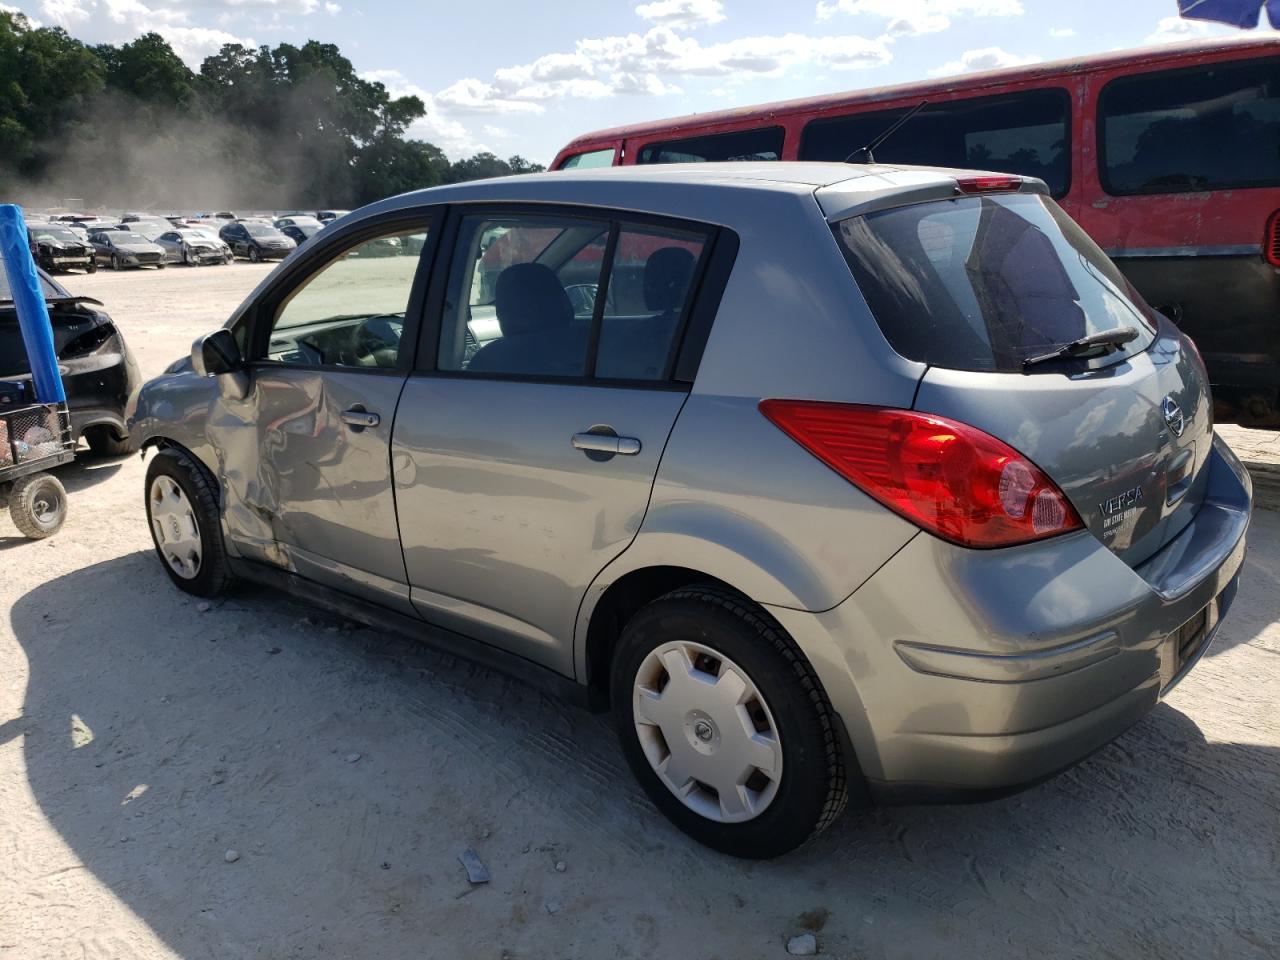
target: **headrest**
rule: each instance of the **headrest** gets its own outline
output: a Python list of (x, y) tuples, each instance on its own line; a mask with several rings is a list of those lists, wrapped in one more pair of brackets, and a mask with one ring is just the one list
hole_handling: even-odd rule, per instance
[(651, 254), (646, 262), (644, 276), (644, 296), (647, 309), (657, 311), (677, 311), (683, 308), (689, 285), (697, 260), (691, 251), (681, 247), (664, 247)]
[(528, 333), (533, 333), (565, 327), (571, 324), (574, 315), (572, 304), (553, 271), (544, 265), (536, 263), (522, 263), (508, 267), (499, 275), (496, 286), (495, 306), (499, 325), (504, 337)]

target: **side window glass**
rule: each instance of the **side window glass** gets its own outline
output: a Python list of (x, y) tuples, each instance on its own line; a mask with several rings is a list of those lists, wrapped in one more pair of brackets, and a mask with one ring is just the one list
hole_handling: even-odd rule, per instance
[[(1037, 177), (1046, 181), (1055, 197), (1065, 196), (1070, 186), (1070, 103), (1065, 89), (1048, 88), (992, 97), (966, 98), (929, 104), (875, 151), (877, 159), (884, 162), (983, 169)], [(802, 131), (799, 160), (841, 161), (861, 146), (870, 143), (906, 113), (906, 108), (812, 119)]]
[(665, 229), (623, 224), (620, 229), (603, 309), (595, 373), (600, 379), (666, 380), (682, 321), (688, 308), (705, 243), (703, 235)]
[(603, 252), (609, 229), (608, 222), (571, 218), (523, 216), (497, 217), (479, 215), (463, 217), (453, 258), (437, 366), (443, 371), (495, 374), (583, 377), (595, 299), (603, 269)]
[(744, 161), (777, 161), (781, 159), (785, 132), (783, 127), (770, 127), (649, 144), (642, 148), (637, 158), (639, 164)]
[(385, 234), (354, 245), (310, 277), (278, 308), (272, 325), (266, 356), (268, 360), (293, 364), (366, 368), (392, 368), (396, 366), (406, 312), (426, 235), (426, 228)]
[(611, 148), (581, 153), (571, 156), (565, 160), (560, 169), (589, 168), (608, 167), (613, 165), (615, 154), (615, 148)]
[(1113, 195), (1176, 193), (1268, 186), (1280, 184), (1280, 58), (1203, 66), (1175, 72), (1129, 76), (1107, 84), (1099, 99), (1098, 122), (1102, 151), (1100, 171), (1105, 191)]

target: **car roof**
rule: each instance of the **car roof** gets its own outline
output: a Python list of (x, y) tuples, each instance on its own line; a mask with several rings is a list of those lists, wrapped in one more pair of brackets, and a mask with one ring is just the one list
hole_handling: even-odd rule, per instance
[[(828, 217), (847, 216), (873, 194), (878, 206), (890, 205), (896, 195), (901, 203), (923, 198), (923, 194), (954, 195), (957, 178), (982, 175), (1009, 176), (993, 171), (973, 171), (894, 164), (858, 164), (827, 162), (778, 162), (774, 161), (645, 165), (580, 169), (486, 179), (414, 191), (370, 206), (362, 214), (380, 213), (424, 204), (483, 202), (526, 202), (580, 204), (680, 216), (682, 198), (714, 199), (713, 194), (723, 194), (723, 222), (743, 217), (728, 200), (739, 202), (753, 195), (780, 194), (817, 196)], [(858, 195), (861, 199), (844, 203), (823, 202), (822, 197), (836, 194)], [(1023, 177), (1028, 192), (1049, 193), (1042, 181)]]

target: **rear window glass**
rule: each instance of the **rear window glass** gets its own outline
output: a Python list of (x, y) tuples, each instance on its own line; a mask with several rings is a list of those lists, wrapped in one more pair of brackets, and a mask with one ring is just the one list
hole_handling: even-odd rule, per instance
[(890, 209), (842, 221), (834, 229), (851, 269), (883, 333), (900, 356), (945, 368), (991, 372), (1023, 372), (1023, 361), (1085, 336), (1129, 326), (1138, 330), (1140, 337), (1102, 361), (1108, 363), (1144, 350), (1151, 342), (1154, 324), (1150, 310), (1107, 257), (1056, 204), (1038, 195), (968, 197)]
[[(1047, 183), (1053, 196), (1063, 197), (1069, 190), (1069, 137), (1070, 99), (1062, 89), (1045, 89), (1005, 96), (963, 99), (928, 105), (876, 149), (875, 158), (882, 162), (990, 170), (1040, 178)], [(843, 161), (860, 148), (872, 142), (910, 109), (905, 108), (812, 120), (803, 130), (799, 154), (800, 160)]]
[[(12, 301), (12, 295), (6, 271), (0, 261), (0, 377), (28, 374), (30, 370), (25, 345)], [(46, 299), (67, 296), (66, 291), (58, 287), (38, 272), (41, 288)], [(56, 325), (58, 321), (56, 315), (51, 318)]]
[(1099, 103), (1099, 130), (1103, 186), (1112, 195), (1189, 192), (1280, 184), (1280, 58), (1204, 66), (1192, 69), (1119, 79), (1105, 86)]
[(641, 164), (740, 161), (780, 161), (783, 147), (784, 130), (781, 126), (647, 144), (641, 150), (636, 161)]

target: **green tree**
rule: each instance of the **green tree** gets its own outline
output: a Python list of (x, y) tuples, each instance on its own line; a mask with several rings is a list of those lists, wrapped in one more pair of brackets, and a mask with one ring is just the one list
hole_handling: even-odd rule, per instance
[(134, 41), (118, 47), (101, 45), (93, 49), (104, 65), (107, 88), (116, 90), (145, 102), (159, 103), (180, 109), (192, 106), (197, 95), (196, 76), (176, 54), (165, 39), (156, 33), (148, 33)]
[(27, 178), (38, 176), (52, 152), (58, 149), (69, 125), (83, 112), (87, 103), (103, 88), (105, 67), (91, 50), (59, 28), (32, 28), (23, 14), (0, 11), (0, 168), (8, 182), (15, 176)]

